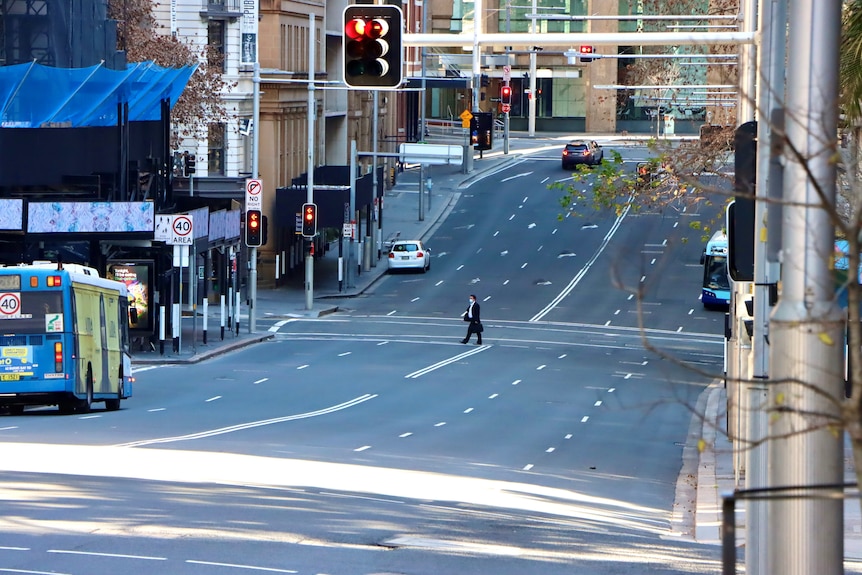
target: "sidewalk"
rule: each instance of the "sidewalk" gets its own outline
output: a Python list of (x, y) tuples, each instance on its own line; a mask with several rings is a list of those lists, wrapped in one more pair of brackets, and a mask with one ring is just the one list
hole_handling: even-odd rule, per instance
[[(692, 455), (697, 462), (696, 481), (696, 499), (693, 530), (694, 539), (700, 543), (721, 545), (722, 503), (724, 495), (733, 493), (736, 486), (732, 444), (725, 434), (727, 399), (726, 390), (722, 383), (714, 383), (705, 391), (694, 418), (703, 416), (695, 437), (690, 434), (686, 449), (693, 448)], [(844, 503), (844, 560), (862, 561), (862, 509), (858, 498), (846, 497)], [(745, 500), (736, 499), (736, 537), (739, 572), (743, 572), (746, 531)], [(844, 483), (856, 483), (852, 451), (849, 442), (845, 442), (844, 469)], [(707, 446), (699, 455), (695, 444), (701, 437)], [(744, 479), (739, 487), (744, 490)]]

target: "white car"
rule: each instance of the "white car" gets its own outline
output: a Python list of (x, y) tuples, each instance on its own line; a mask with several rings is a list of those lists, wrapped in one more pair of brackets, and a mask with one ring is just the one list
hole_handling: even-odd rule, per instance
[(391, 272), (395, 270), (406, 269), (416, 269), (420, 270), (424, 273), (430, 269), (430, 264), (431, 253), (420, 240), (399, 240), (392, 243), (388, 256), (388, 271)]

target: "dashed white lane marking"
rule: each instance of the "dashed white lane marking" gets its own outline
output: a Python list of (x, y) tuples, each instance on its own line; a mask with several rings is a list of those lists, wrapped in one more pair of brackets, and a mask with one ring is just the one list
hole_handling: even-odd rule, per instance
[(594, 403), (594, 406), (598, 407), (602, 405), (602, 401), (600, 400), (599, 400)]
[(516, 214), (512, 214), (509, 219), (510, 222), (513, 218), (514, 220), (515, 215)]
[(52, 549), (48, 549), (46, 553), (77, 555), (94, 556), (118, 558), (147, 560), (152, 561), (167, 561), (167, 557), (129, 555), (98, 552), (92, 552), (72, 550)]
[[(0, 428), (0, 431), (3, 431), (16, 429), (19, 427), (17, 426), (8, 426), (6, 427)], [(1, 547), (0, 547), (1, 550), (3, 548)]]
[(408, 437), (412, 435), (412, 432), (406, 432), (399, 435), (400, 438), (404, 438)]
[(654, 257), (651, 261), (651, 265), (654, 265), (656, 261), (656, 260)]
[(150, 366), (134, 367), (132, 370), (132, 374), (134, 375), (138, 373), (158, 368), (163, 366), (155, 365)]
[(492, 296), (488, 295), (490, 296), (486, 296), (483, 300), (483, 302), (485, 302), (491, 299)]
[(258, 380), (253, 382), (255, 385), (266, 382), (270, 378), (262, 378)]
[(523, 470), (528, 471), (533, 468), (533, 464), (526, 464), (528, 465), (524, 466)]
[(488, 397), (488, 399), (493, 399), (497, 398), (499, 394), (495, 393)]
[(207, 402), (211, 402), (222, 398), (222, 396), (218, 395), (205, 400)]
[(646, 278), (645, 274), (644, 276), (641, 276), (640, 281), (640, 283), (644, 283)]
[(617, 309), (614, 313), (613, 315), (619, 315), (621, 311), (622, 310)]
[(548, 447), (550, 448), (546, 449), (546, 453), (551, 453), (555, 451), (555, 448), (553, 447)]
[(388, 344), (390, 342), (386, 341), (382, 341), (384, 342), (379, 342), (377, 345), (379, 346)]
[(586, 423), (588, 421), (589, 417), (590, 416), (585, 416), (581, 418), (581, 423)]
[(364, 445), (364, 446), (354, 449), (355, 452), (361, 452), (369, 449), (372, 447), (369, 445)]
[(507, 285), (508, 284), (510, 280), (509, 281), (508, 279), (504, 281), (503, 284), (503, 285)]
[(225, 567), (239, 569), (253, 570), (276, 573), (295, 574), (299, 572), (295, 570), (280, 569), (238, 564), (234, 564), (215, 562), (196, 560), (186, 560), (186, 563), (192, 564), (212, 566)]
[(612, 393), (615, 392), (615, 388), (609, 388), (608, 391), (608, 393)]
[(625, 379), (629, 379), (631, 378), (633, 374), (629, 373), (628, 372), (624, 378)]
[(628, 301), (631, 301), (633, 299), (634, 295), (635, 294), (630, 294), (627, 298)]
[(416, 298), (411, 299), (411, 302), (415, 302), (419, 300), (421, 298), (417, 297), (414, 297)]
[(683, 331), (683, 327), (681, 325), (677, 330), (678, 334), (679, 333)]
[(463, 413), (468, 414), (470, 413), (475, 409), (471, 407), (466, 409), (465, 409)]
[(446, 422), (439, 422), (434, 425), (436, 427), (441, 427), (446, 425)]
[(444, 282), (445, 281), (441, 280), (435, 283), (435, 287), (440, 285), (444, 283)]
[(522, 201), (522, 203), (526, 203), (528, 199), (528, 196), (525, 196)]
[(694, 309), (693, 308), (689, 310), (688, 315), (692, 315), (694, 313)]
[(387, 314), (387, 316), (391, 316), (394, 315), (397, 311), (395, 310), (393, 310)]
[(677, 227), (679, 222), (674, 222), (673, 228), (676, 228)]
[(524, 269), (526, 266), (527, 268), (528, 262), (526, 262), (522, 264), (521, 269)]
[(29, 551), (32, 549), (25, 547), (18, 547), (0, 546), (0, 550), (13, 551)]
[(517, 385), (523, 380), (518, 379), (512, 382), (512, 385)]
[(500, 233), (499, 231), (495, 231), (493, 235), (493, 237), (495, 237)]
[(572, 438), (574, 436), (571, 434), (566, 434), (564, 438), (564, 439), (568, 440)]
[(351, 354), (353, 353), (349, 351), (347, 352), (343, 352), (338, 354), (338, 357), (343, 357)]
[(547, 366), (545, 365), (544, 364), (539, 366), (535, 369), (540, 370), (542, 370)]
[(604, 325), (606, 326), (606, 327), (611, 325), (611, 323), (609, 319)]
[(456, 272), (458, 270), (460, 270), (464, 267), (463, 263), (462, 265), (460, 265), (456, 268)]
[(165, 408), (155, 408), (153, 409), (149, 409), (148, 412), (155, 412), (164, 411), (167, 409)]
[(305, 369), (309, 367), (309, 364), (305, 364), (297, 367), (296, 369), (299, 370)]
[(99, 418), (102, 416), (100, 415), (90, 415), (86, 416), (83, 416), (78, 419), (82, 420)]
[(562, 359), (566, 357), (568, 355), (564, 353), (559, 356), (558, 355), (558, 359)]

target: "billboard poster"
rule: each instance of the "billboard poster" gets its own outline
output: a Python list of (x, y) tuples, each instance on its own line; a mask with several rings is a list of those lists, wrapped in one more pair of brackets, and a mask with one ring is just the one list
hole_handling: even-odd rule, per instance
[(154, 260), (119, 261), (108, 261), (108, 278), (125, 283), (129, 292), (129, 321), (130, 331), (152, 332), (153, 328), (152, 299), (152, 286), (154, 267)]
[(241, 35), (241, 65), (252, 65), (257, 62), (258, 52), (258, 9), (257, 0), (242, 0)]

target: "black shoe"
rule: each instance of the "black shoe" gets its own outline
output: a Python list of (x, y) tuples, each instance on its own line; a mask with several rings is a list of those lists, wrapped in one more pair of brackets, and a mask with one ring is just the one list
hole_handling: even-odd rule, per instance
[(476, 345), (482, 345), (482, 342), (477, 342)]
[(467, 344), (468, 342), (468, 340), (461, 340), (462, 345), (463, 344)]

